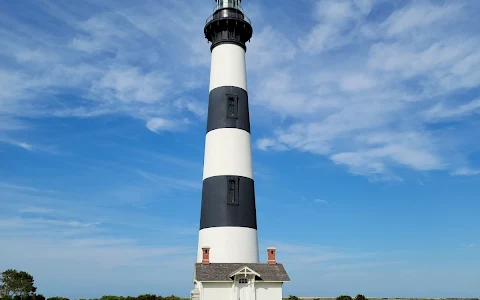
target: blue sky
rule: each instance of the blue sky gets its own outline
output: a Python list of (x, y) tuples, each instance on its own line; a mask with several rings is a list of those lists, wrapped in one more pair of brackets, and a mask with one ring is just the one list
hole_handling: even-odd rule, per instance
[[(247, 62), (261, 261), (266, 261), (266, 247), (277, 246), (279, 259), (288, 269), (292, 282), (285, 285), (284, 295), (329, 296), (361, 293), (373, 297), (478, 297), (480, 272), (480, 139), (480, 39), (478, 35), (480, 4), (476, 1), (408, 1), (362, 0), (357, 1), (269, 0), (244, 2), (244, 7), (254, 25), (254, 35), (248, 47)], [(189, 295), (196, 252), (199, 219), (210, 58), (209, 46), (203, 36), (203, 26), (214, 5), (198, 0), (126, 1), (69, 1), (24, 0), (0, 2), (0, 254), (0, 269), (17, 268), (33, 274), (40, 292), (48, 296), (97, 297), (105, 294), (134, 295), (145, 293)]]

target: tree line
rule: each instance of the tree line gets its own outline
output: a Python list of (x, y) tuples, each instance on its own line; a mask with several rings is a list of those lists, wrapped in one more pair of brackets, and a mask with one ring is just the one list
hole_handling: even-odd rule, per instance
[[(336, 299), (334, 300), (368, 300), (364, 295), (360, 294), (359, 294), (354, 297), (353, 299), (351, 296), (347, 295), (343, 295), (336, 297)], [(300, 300), (302, 299), (298, 297), (293, 295), (291, 295), (287, 298), (282, 299), (285, 300)], [(312, 300), (322, 300), (319, 298), (315, 298)]]
[[(1, 273), (0, 280), (0, 300), (71, 300), (67, 298), (56, 296), (54, 297), (46, 298), (41, 294), (37, 294), (37, 289), (34, 285), (34, 277), (25, 271), (18, 271), (13, 269), (9, 269)], [(100, 298), (80, 299), (78, 300), (186, 300), (190, 298), (183, 298), (173, 295), (164, 297), (153, 294), (144, 294), (135, 297), (129, 296), (128, 297), (107, 295)]]

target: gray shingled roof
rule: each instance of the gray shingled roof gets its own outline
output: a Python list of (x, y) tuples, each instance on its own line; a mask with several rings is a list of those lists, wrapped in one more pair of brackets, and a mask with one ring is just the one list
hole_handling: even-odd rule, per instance
[(260, 275), (260, 277), (256, 280), (267, 281), (291, 281), (285, 269), (282, 264), (278, 264), (270, 265), (266, 263), (249, 263), (245, 264), (239, 263), (213, 263), (205, 265), (196, 262), (195, 267), (195, 280), (202, 281), (232, 281), (229, 275), (241, 268), (248, 267)]

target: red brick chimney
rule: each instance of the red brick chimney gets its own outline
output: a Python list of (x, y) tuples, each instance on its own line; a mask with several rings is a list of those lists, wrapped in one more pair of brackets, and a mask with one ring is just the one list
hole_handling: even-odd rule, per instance
[(202, 260), (202, 264), (207, 264), (211, 263), (209, 261), (209, 257), (210, 247), (206, 246), (204, 247), (202, 247), (203, 256)]
[(270, 265), (276, 264), (276, 248), (272, 247), (268, 247), (270, 248), (267, 248), (268, 256), (268, 264), (272, 264)]

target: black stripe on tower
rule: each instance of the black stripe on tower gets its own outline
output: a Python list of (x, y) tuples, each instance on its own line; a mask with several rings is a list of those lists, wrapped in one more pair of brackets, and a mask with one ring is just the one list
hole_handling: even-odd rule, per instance
[(242, 47), (246, 52), (246, 42), (250, 40), (253, 33), (253, 29), (250, 20), (238, 9), (229, 7), (227, 8), (223, 8), (216, 11), (208, 18), (204, 30), (205, 36), (208, 41), (212, 43), (211, 50), (217, 46), (225, 43), (236, 44)]
[(207, 128), (207, 133), (215, 129), (226, 128), (235, 128), (244, 130), (250, 133), (249, 107), (248, 102), (248, 93), (243, 89), (238, 87), (228, 86), (222, 86), (212, 90), (209, 95), (208, 115)]
[(254, 186), (253, 179), (240, 176), (216, 176), (208, 178), (203, 181), (202, 201), (201, 210), (200, 230), (205, 228), (226, 226), (245, 227), (257, 229), (256, 210)]

